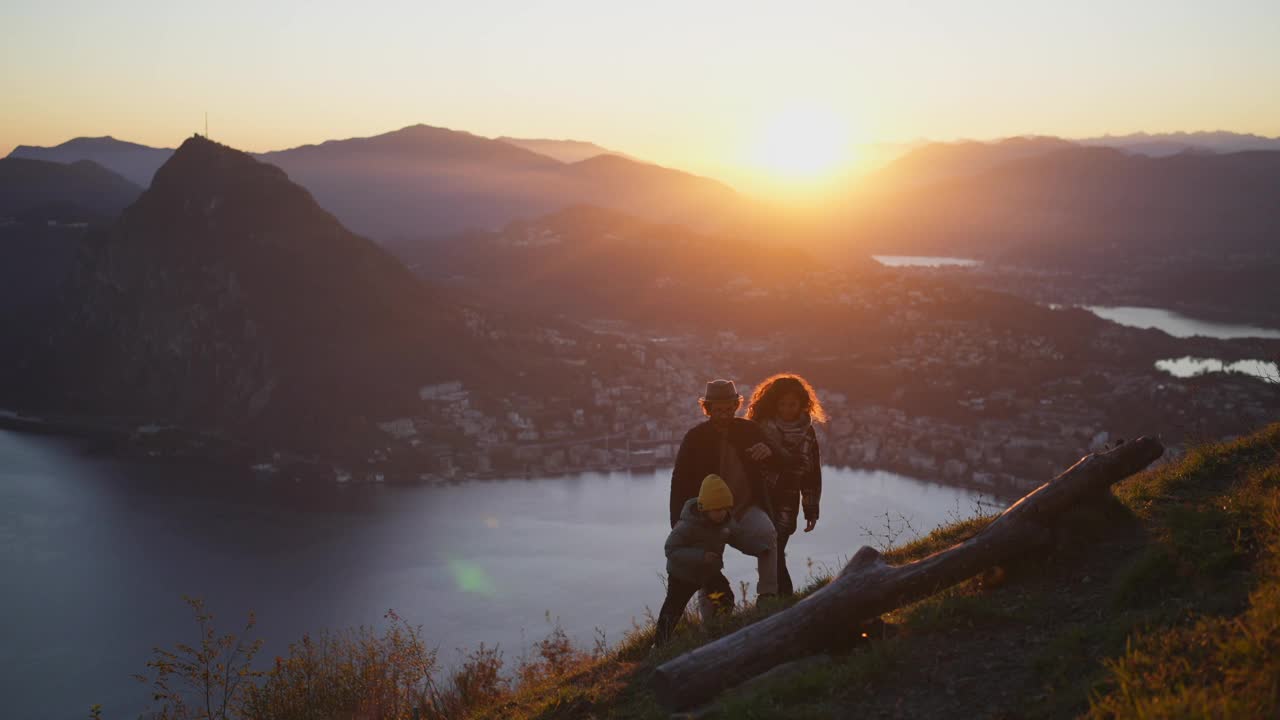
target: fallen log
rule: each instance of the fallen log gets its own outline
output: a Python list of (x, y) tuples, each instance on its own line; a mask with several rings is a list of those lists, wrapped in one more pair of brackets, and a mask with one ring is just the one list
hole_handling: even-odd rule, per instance
[(737, 693), (746, 693), (759, 686), (782, 678), (793, 677), (815, 669), (832, 662), (832, 656), (824, 654), (813, 655), (776, 666), (767, 671), (736, 686), (729, 692), (702, 706), (671, 715), (669, 720), (702, 720), (720, 715), (723, 711), (722, 702)]
[(831, 583), (792, 607), (671, 660), (656, 668), (651, 685), (659, 702), (670, 709), (685, 709), (704, 703), (722, 692), (789, 660), (820, 651), (832, 636), (870, 619), (923, 598), (1042, 546), (1053, 538), (1052, 524), (1070, 507), (1103, 496), (1113, 484), (1147, 467), (1165, 452), (1162, 443), (1156, 438), (1144, 437), (1103, 453), (1089, 454), (1065, 472), (1017, 501), (976, 536), (921, 560), (899, 566), (889, 566), (875, 549), (863, 546)]

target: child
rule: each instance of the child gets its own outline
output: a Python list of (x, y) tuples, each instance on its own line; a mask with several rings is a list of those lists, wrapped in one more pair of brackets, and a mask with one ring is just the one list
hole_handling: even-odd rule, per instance
[(753, 393), (747, 412), (747, 418), (758, 423), (771, 444), (781, 449), (788, 462), (783, 470), (770, 470), (766, 478), (769, 485), (777, 536), (778, 584), (780, 594), (789, 595), (794, 592), (793, 582), (786, 566), (785, 550), (788, 539), (796, 531), (798, 511), (802, 506), (806, 520), (805, 532), (813, 531), (818, 519), (822, 481), (819, 449), (813, 422), (825, 422), (826, 415), (813, 389), (808, 382), (798, 375), (778, 374), (763, 381)]
[[(667, 594), (657, 620), (655, 646), (661, 646), (668, 640), (681, 617), (690, 598), (701, 588), (705, 588), (719, 610), (731, 608), (733, 595), (727, 580), (720, 571), (723, 566), (722, 556), (725, 544), (732, 539), (737, 547), (748, 541), (740, 532), (731, 515), (734, 499), (731, 490), (719, 475), (711, 474), (704, 477), (698, 496), (684, 503), (679, 519), (666, 540), (665, 549), (667, 560)], [(744, 549), (749, 554), (760, 554), (767, 551), (767, 547)]]

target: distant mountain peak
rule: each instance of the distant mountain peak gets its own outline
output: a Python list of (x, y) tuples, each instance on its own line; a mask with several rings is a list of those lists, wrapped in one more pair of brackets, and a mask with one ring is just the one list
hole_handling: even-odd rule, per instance
[(169, 148), (158, 148), (121, 140), (108, 135), (96, 137), (77, 137), (51, 147), (20, 145), (9, 154), (10, 158), (24, 158), (69, 164), (82, 160), (91, 160), (143, 187), (148, 185), (156, 169), (167, 160), (173, 150)]
[(384, 135), (407, 134), (423, 134), (447, 136), (451, 136), (458, 135), (472, 137), (482, 137), (468, 131), (431, 125), (424, 123), (416, 123), (397, 130), (382, 134)]
[(21, 157), (27, 152), (51, 151), (114, 152), (146, 151), (167, 153), (172, 152), (172, 148), (158, 148), (129, 141), (120, 140), (110, 135), (101, 136), (83, 136), (72, 138), (54, 146), (18, 145), (10, 156)]
[(162, 206), (171, 211), (179, 207), (188, 212), (210, 213), (230, 198), (251, 209), (248, 218), (270, 218), (284, 213), (313, 212), (328, 216), (333, 225), (338, 223), (319, 207), (306, 189), (292, 182), (282, 169), (258, 160), (246, 153), (194, 134), (182, 143), (165, 164), (157, 170), (150, 188), (139, 200), (135, 208), (144, 213), (151, 207)]
[(284, 184), (290, 184), (287, 175), (277, 167), (259, 161), (250, 155), (197, 134), (184, 141), (165, 165), (158, 171), (153, 185), (161, 185), (179, 180), (194, 179), (185, 177), (195, 169), (202, 178), (214, 178), (218, 175), (242, 173), (251, 173), (276, 180)]

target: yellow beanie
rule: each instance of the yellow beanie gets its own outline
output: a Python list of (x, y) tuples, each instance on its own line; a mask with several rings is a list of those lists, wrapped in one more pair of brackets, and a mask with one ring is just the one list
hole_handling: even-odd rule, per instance
[(703, 479), (698, 498), (698, 508), (703, 511), (726, 509), (731, 509), (735, 503), (732, 492), (725, 481), (718, 474), (709, 474)]

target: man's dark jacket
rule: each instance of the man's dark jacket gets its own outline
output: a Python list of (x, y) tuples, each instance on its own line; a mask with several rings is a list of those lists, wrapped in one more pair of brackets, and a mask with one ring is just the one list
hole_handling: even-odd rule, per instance
[[(708, 420), (687, 431), (679, 449), (672, 475), (670, 499), (670, 522), (674, 529), (686, 501), (698, 496), (705, 475), (720, 473), (720, 431)], [(746, 450), (758, 443), (769, 444), (767, 437), (756, 422), (735, 416), (728, 427), (728, 441), (737, 452), (748, 481), (753, 489), (754, 504), (762, 508), (772, 517), (772, 509), (761, 462), (752, 460)], [(773, 467), (781, 467), (785, 461), (779, 449), (771, 446), (773, 453), (763, 464)]]

